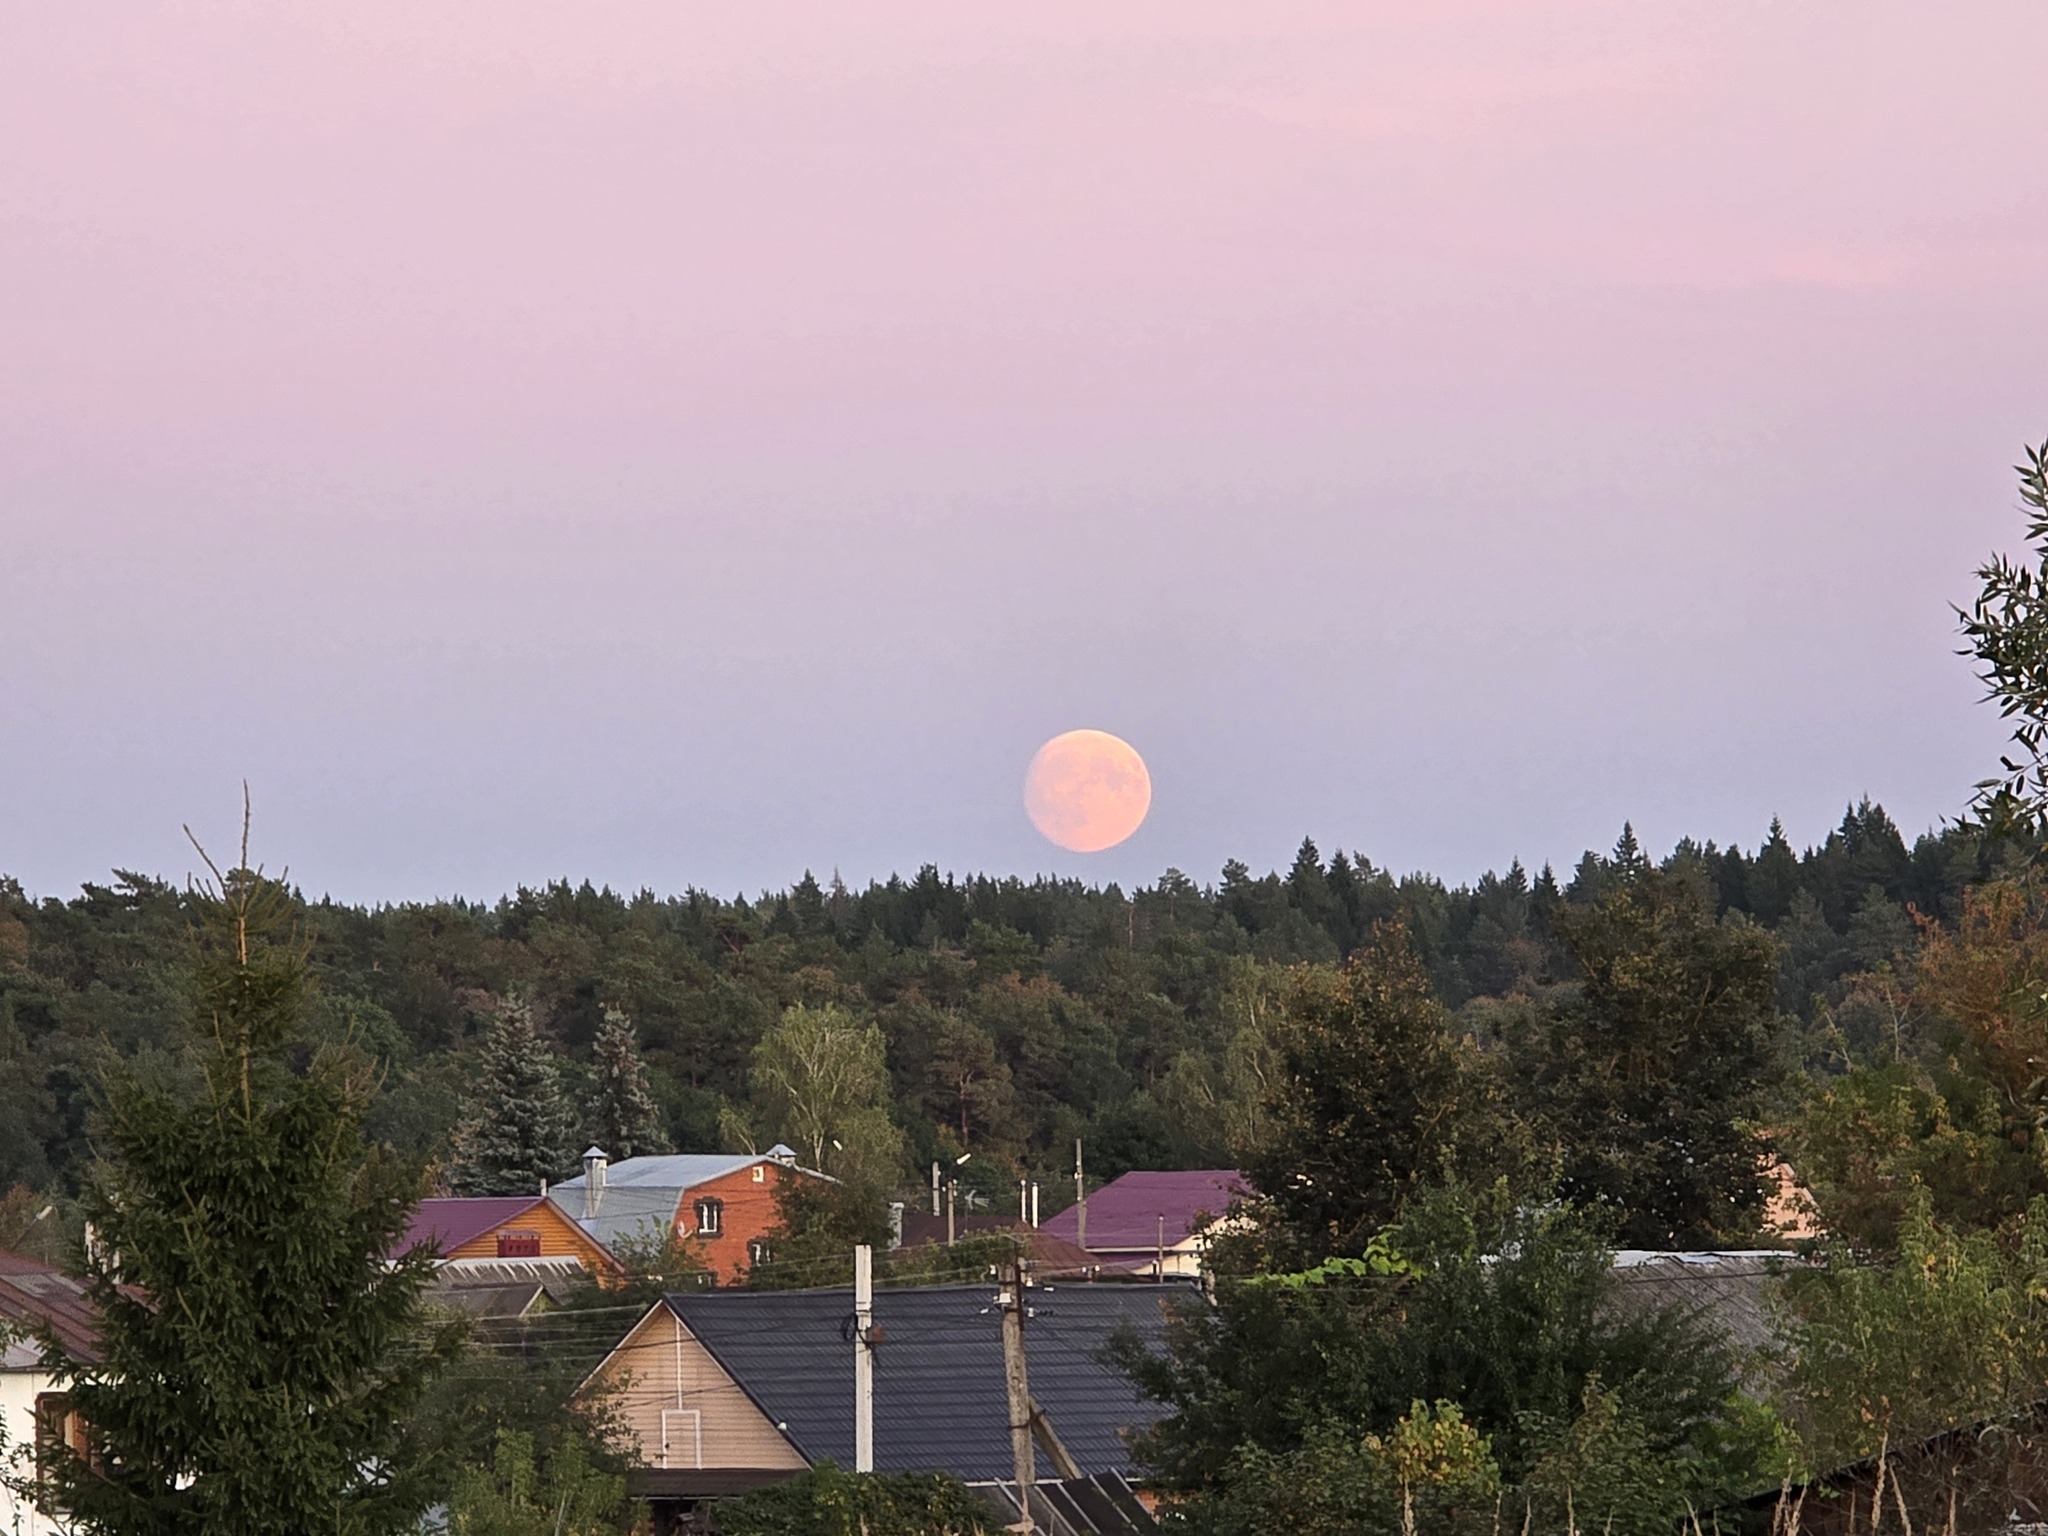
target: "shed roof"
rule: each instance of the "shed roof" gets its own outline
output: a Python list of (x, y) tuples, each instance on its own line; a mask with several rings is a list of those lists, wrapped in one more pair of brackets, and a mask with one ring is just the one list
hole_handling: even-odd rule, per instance
[(1776, 1250), (1670, 1251), (1625, 1250), (1615, 1253), (1615, 1305), (1632, 1313), (1674, 1307), (1698, 1316), (1737, 1349), (1753, 1356), (1782, 1344), (1774, 1316), (1771, 1294), (1777, 1275), (1798, 1259), (1793, 1253)]
[[(1211, 1220), (1226, 1216), (1233, 1202), (1253, 1192), (1243, 1175), (1231, 1169), (1166, 1171), (1135, 1171), (1126, 1173), (1088, 1196), (1086, 1246), (1091, 1252), (1152, 1250), (1159, 1242), (1161, 1217), (1165, 1220), (1165, 1243), (1172, 1248), (1195, 1234)], [(1077, 1240), (1078, 1207), (1071, 1207), (1045, 1221), (1043, 1230), (1071, 1242)]]
[[(72, 1355), (88, 1361), (97, 1357), (97, 1319), (82, 1282), (36, 1260), (0, 1251), (6, 1265), (0, 1268), (0, 1321), (25, 1329), (48, 1328)], [(0, 1351), (0, 1369), (33, 1371), (42, 1361), (41, 1345), (33, 1338), (10, 1339)]]
[[(881, 1290), (875, 1296), (875, 1321), (883, 1336), (875, 1350), (875, 1462), (878, 1471), (943, 1470), (969, 1480), (1009, 1477), (1012, 1463), (999, 1320), (991, 1284)], [(807, 1460), (853, 1463), (853, 1363), (850, 1343), (851, 1291), (840, 1289), (780, 1293), (704, 1292), (670, 1294), (665, 1302)], [(1163, 1345), (1165, 1302), (1192, 1294), (1187, 1286), (1042, 1286), (1032, 1289), (1025, 1338), (1031, 1391), (1064, 1444), (1087, 1473), (1133, 1470), (1123, 1431), (1149, 1426), (1164, 1410), (1100, 1357), (1113, 1331), (1126, 1322), (1154, 1348)]]

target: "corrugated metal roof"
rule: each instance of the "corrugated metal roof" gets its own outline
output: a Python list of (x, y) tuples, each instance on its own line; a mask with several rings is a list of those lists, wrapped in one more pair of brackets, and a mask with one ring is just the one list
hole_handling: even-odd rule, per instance
[[(1207, 1221), (1226, 1216), (1233, 1201), (1252, 1192), (1243, 1175), (1233, 1170), (1187, 1170), (1179, 1171), (1135, 1171), (1124, 1174), (1088, 1196), (1086, 1246), (1091, 1252), (1148, 1250), (1158, 1246), (1161, 1216), (1165, 1218), (1165, 1244), (1170, 1248), (1198, 1232)], [(1071, 1242), (1077, 1241), (1078, 1207), (1071, 1207), (1044, 1222), (1042, 1230)]]
[[(80, 1359), (93, 1360), (97, 1353), (97, 1319), (82, 1282), (46, 1264), (14, 1254), (5, 1254), (6, 1266), (0, 1270), (0, 1319), (28, 1330), (46, 1326), (69, 1351)], [(32, 1338), (9, 1341), (0, 1357), (0, 1369), (33, 1370), (42, 1360), (41, 1346)]]
[[(672, 1155), (633, 1157), (609, 1164), (605, 1174), (605, 1194), (620, 1187), (651, 1186), (680, 1190), (700, 1184), (769, 1159), (756, 1154), (676, 1154)], [(581, 1190), (586, 1182), (583, 1174), (554, 1184), (556, 1190)]]
[[(991, 1285), (883, 1289), (876, 1294), (875, 1448), (878, 1471), (942, 1470), (972, 1481), (1009, 1477), (1011, 1457), (999, 1318)], [(710, 1292), (671, 1294), (666, 1303), (807, 1459), (853, 1465), (853, 1376), (850, 1289), (782, 1293)], [(1163, 1345), (1165, 1303), (1189, 1294), (1184, 1286), (1097, 1286), (1084, 1283), (1033, 1288), (1025, 1334), (1030, 1388), (1052, 1427), (1086, 1473), (1134, 1471), (1122, 1431), (1149, 1426), (1164, 1410), (1100, 1357), (1114, 1329), (1127, 1321), (1155, 1348)]]
[(1753, 1355), (1781, 1345), (1771, 1299), (1776, 1277), (1788, 1265), (1799, 1262), (1795, 1254), (1774, 1250), (1746, 1250), (1665, 1252), (1625, 1250), (1615, 1254), (1615, 1306), (1632, 1313), (1673, 1307), (1698, 1316), (1740, 1350)]
[(773, 1158), (751, 1154), (677, 1154), (629, 1158), (608, 1165), (595, 1212), (586, 1215), (586, 1177), (581, 1174), (552, 1186), (550, 1197), (561, 1211), (608, 1249), (621, 1242), (657, 1243), (665, 1238), (687, 1190)]

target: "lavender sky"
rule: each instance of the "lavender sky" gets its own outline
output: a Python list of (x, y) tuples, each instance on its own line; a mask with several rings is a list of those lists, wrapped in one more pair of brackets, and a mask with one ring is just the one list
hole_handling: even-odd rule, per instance
[[(1952, 634), (1977, 561), (2020, 535), (2010, 463), (2048, 430), (2048, 5), (1857, 0), (1421, 4), (1040, 0), (1028, 5), (353, 0), (297, 4), (0, 1), (0, 868), (51, 895), (120, 866), (182, 876), (181, 822), (228, 842), (244, 777), (256, 793), (258, 852), (315, 889), (360, 899), (485, 894), (554, 876), (716, 890), (940, 866), (1130, 879), (1286, 861), (1302, 834), (1454, 878), (1610, 845), (1626, 816), (1655, 848), (1684, 833), (1754, 844), (1775, 811), (1807, 842), (1867, 792), (1914, 830), (1960, 810), (2001, 739)], [(1059, 854), (1025, 821), (1020, 779), (1043, 738), (1084, 725), (1128, 737), (1152, 766), (1152, 818), (1112, 853)]]

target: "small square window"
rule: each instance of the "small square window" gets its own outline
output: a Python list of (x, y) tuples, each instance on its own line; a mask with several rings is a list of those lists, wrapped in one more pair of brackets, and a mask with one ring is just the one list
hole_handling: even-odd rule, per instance
[(773, 1257), (770, 1246), (766, 1239), (756, 1238), (748, 1242), (748, 1254), (750, 1266), (758, 1267), (769, 1263)]
[(752, 1170), (752, 1181), (758, 1184), (765, 1182), (765, 1165), (756, 1164)]
[(695, 1204), (696, 1225), (698, 1236), (718, 1236), (722, 1230), (722, 1202), (715, 1199), (700, 1199)]

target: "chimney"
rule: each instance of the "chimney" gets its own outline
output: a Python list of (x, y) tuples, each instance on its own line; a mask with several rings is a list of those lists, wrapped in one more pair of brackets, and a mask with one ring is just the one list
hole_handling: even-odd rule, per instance
[(794, 1149), (783, 1143), (778, 1143), (769, 1149), (765, 1155), (771, 1160), (787, 1167), (797, 1167), (797, 1154)]
[(599, 1213), (605, 1187), (609, 1158), (602, 1149), (594, 1145), (585, 1150), (582, 1160), (585, 1179), (583, 1194), (583, 1220), (594, 1219)]

